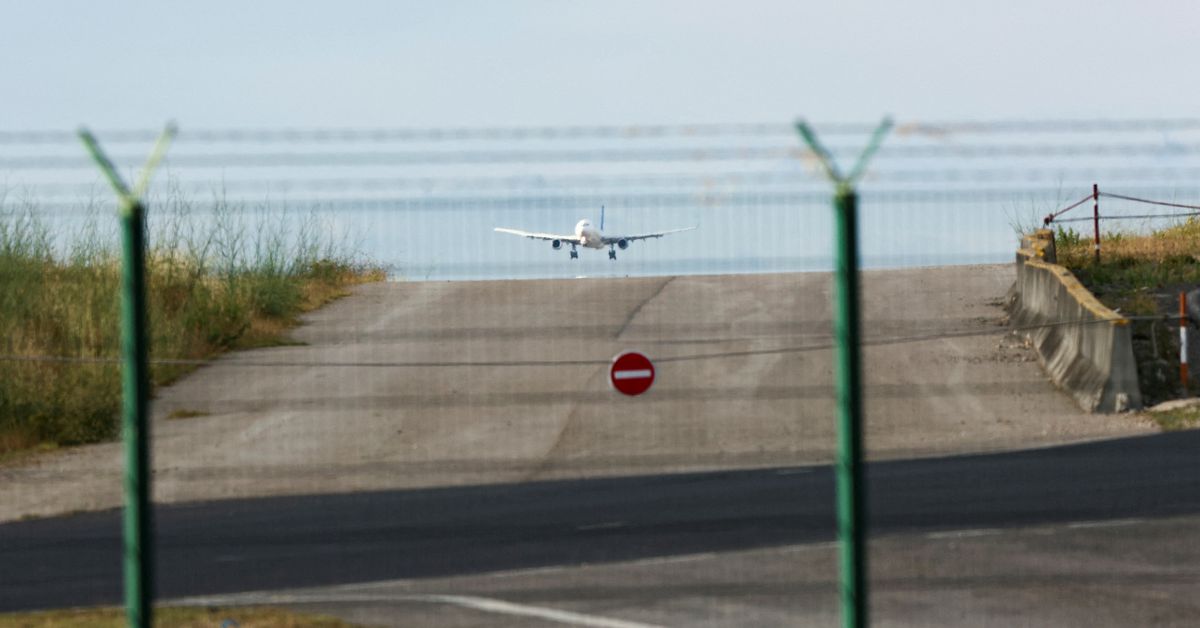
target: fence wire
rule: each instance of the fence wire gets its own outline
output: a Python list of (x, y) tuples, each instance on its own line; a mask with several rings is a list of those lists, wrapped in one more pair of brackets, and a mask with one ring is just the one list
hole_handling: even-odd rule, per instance
[[(390, 361), (382, 362), (356, 361), (350, 362), (228, 359), (220, 361), (223, 367), (248, 368), (304, 368), (319, 367), (342, 368), (382, 368), (415, 369), (480, 367), (487, 368), (580, 366), (607, 366), (613, 360), (609, 357), (595, 359), (472, 361)], [(1019, 325), (997, 325), (993, 328), (944, 332), (896, 337), (875, 338), (869, 337), (862, 339), (863, 346), (885, 346), (950, 339), (1025, 333), (1061, 327), (1086, 326), (1134, 322), (1177, 323), (1195, 324), (1188, 315), (1163, 315), (1159, 316), (1121, 316), (1119, 320), (1098, 318)], [(655, 361), (664, 363), (766, 356), (829, 350), (835, 345), (831, 341), (795, 346), (747, 350), (710, 352), (676, 355), (656, 355)], [(86, 365), (119, 364), (119, 357), (94, 357), (0, 354), (0, 362)], [(208, 359), (187, 359), (151, 358), (149, 364), (164, 366), (203, 366), (213, 363)], [(718, 342), (744, 342), (737, 338)]]
[[(626, 549), (642, 531), (680, 543), (664, 553), (684, 553), (735, 537), (760, 550), (763, 531), (832, 518), (755, 489), (710, 499), (692, 520), (672, 518), (707, 493), (712, 479), (679, 472), (765, 468), (781, 488), (831, 460), (836, 436), (831, 273), (834, 269), (832, 188), (789, 120), (764, 123), (608, 125), (553, 127), (182, 129), (148, 197), (147, 261), (154, 482), (182, 516), (163, 527), (162, 576), (185, 591), (198, 554), (219, 566), (201, 576), (248, 591), (278, 588), (277, 574), (359, 579), (358, 563), (389, 548), (370, 576), (405, 581), (436, 574), (449, 547), (473, 570), (624, 560), (628, 554), (591, 552), (598, 539)], [(1145, 428), (1087, 415), (1045, 376), (1030, 337), (1116, 325), (1153, 356), (1154, 381), (1169, 381), (1175, 333), (1195, 320), (1173, 309), (1175, 284), (1146, 270), (1129, 317), (1014, 324), (1006, 311), (1020, 236), (1040, 226), (1079, 221), (1097, 183), (1104, 219), (1176, 220), (1200, 214), (1200, 119), (901, 121), (860, 180), (857, 198), (867, 435), (873, 457), (943, 457), (965, 469), (962, 453), (1083, 441)], [(120, 507), (113, 447), (78, 448), (42, 464), (2, 458), (7, 450), (113, 441), (121, 404), (117, 206), (68, 130), (0, 131), (0, 474), (0, 515), (8, 517)], [(156, 132), (115, 129), (97, 134), (130, 180)], [(876, 125), (815, 125), (845, 169)], [(654, 366), (625, 370), (627, 378), (654, 380), (643, 396), (621, 396), (613, 358), (632, 349), (646, 354)], [(529, 539), (562, 538), (561, 547), (531, 551)], [(345, 510), (346, 493), (363, 498), (370, 513)], [(828, 476), (814, 473), (813, 491), (828, 491)], [(611, 238), (587, 247), (590, 226)], [(118, 590), (119, 576), (93, 577), (89, 579)], [(633, 502), (646, 506), (627, 516), (611, 513)], [(63, 545), (98, 543), (91, 531)], [(919, 514), (940, 522), (940, 503)], [(267, 547), (256, 561), (240, 553)], [(195, 542), (198, 529), (216, 540)]]
[[(794, 133), (794, 126), (784, 123), (713, 123), (709, 124), (607, 125), (544, 127), (374, 128), (202, 128), (181, 130), (180, 139), (187, 142), (204, 143), (375, 143), (405, 141), (457, 141), (572, 140), (606, 138), (633, 139), (658, 139), (669, 137), (758, 136), (782, 136)], [(1174, 119), (1018, 120), (976, 121), (899, 121), (895, 130), (898, 136), (921, 135), (935, 136), (989, 134), (1078, 134), (1085, 133), (1176, 132), (1200, 129), (1200, 119), (1180, 118)], [(77, 140), (74, 131), (52, 130), (0, 131), (0, 144), (74, 144)], [(158, 129), (111, 129), (97, 132), (97, 136), (109, 144), (153, 142), (158, 136)], [(852, 123), (823, 123), (818, 125), (824, 135), (868, 135), (876, 129), (875, 125)]]

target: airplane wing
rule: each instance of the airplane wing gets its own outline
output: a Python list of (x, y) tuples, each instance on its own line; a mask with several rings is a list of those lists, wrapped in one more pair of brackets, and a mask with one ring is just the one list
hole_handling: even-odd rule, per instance
[(580, 239), (574, 235), (560, 235), (547, 233), (533, 232), (507, 228), (495, 228), (494, 231), (498, 232), (511, 234), (533, 239), (548, 240), (557, 240), (568, 243), (581, 244)]
[(669, 230), (658, 232), (632, 235), (614, 236), (605, 235), (603, 238), (604, 244), (612, 244), (621, 240), (630, 241), (653, 238), (660, 238), (669, 234), (693, 230), (697, 228), (696, 226)]

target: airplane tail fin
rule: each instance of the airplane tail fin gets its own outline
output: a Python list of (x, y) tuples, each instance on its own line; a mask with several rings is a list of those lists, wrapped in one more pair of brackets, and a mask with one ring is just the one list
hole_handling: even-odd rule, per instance
[(600, 231), (603, 232), (604, 228), (604, 206), (603, 204), (601, 208), (600, 227)]

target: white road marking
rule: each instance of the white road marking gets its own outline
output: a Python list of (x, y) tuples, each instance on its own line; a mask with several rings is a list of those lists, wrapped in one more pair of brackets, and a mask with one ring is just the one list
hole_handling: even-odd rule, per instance
[(642, 379), (646, 379), (652, 377), (653, 372), (649, 369), (642, 369), (638, 370), (631, 370), (615, 371), (613, 374), (613, 380)]
[(1145, 521), (1141, 519), (1121, 519), (1119, 520), (1097, 521), (1089, 521), (1070, 523), (1066, 527), (1070, 529), (1084, 529), (1093, 528), (1116, 527), (1126, 526), (1139, 524)]
[[(1046, 527), (1008, 529), (1007, 532), (1023, 534), (1048, 535), (1054, 535), (1065, 529), (1072, 530), (1130, 526), (1145, 523), (1145, 519), (1131, 518), (1129, 519), (1081, 521)], [(926, 534), (924, 538), (933, 539), (969, 538), (1002, 534), (1007, 530), (997, 529), (967, 529), (936, 532)]]
[(996, 535), (1001, 533), (1003, 530), (995, 529), (974, 529), (972, 530), (960, 530), (936, 532), (924, 535), (929, 539), (964, 538), (969, 538)]
[(681, 563), (712, 559), (716, 558), (721, 554), (710, 552), (704, 553), (686, 554), (670, 557), (666, 557), (643, 559), (629, 561), (622, 564), (630, 566), (653, 566), (677, 563)]
[(429, 601), (445, 603), (495, 613), (544, 619), (570, 625), (603, 628), (658, 628), (654, 625), (611, 618), (514, 603), (488, 598), (469, 596), (436, 596), (428, 596)]
[[(519, 604), (486, 597), (442, 594), (395, 594), (361, 592), (370, 589), (381, 589), (413, 583), (413, 580), (398, 580), (339, 585), (323, 589), (294, 592), (256, 592), (167, 600), (166, 603), (185, 606), (222, 606), (275, 604), (417, 602), (447, 604), (488, 612), (543, 619), (567, 625), (606, 628), (659, 628), (654, 625), (531, 605)], [(1067, 523), (1054, 527), (999, 529), (972, 529), (935, 532), (924, 535), (929, 539), (960, 539), (999, 535), (1005, 533), (1052, 535), (1066, 529), (1081, 529), (1128, 526), (1145, 523), (1145, 519), (1121, 519)], [(716, 551), (627, 561), (612, 564), (627, 567), (643, 567), (717, 559), (725, 555)], [(573, 565), (559, 565), (480, 574), (492, 578), (506, 578), (541, 575), (590, 566), (586, 564)], [(830, 541), (772, 548), (773, 553), (792, 553), (833, 550), (839, 547), (839, 541)], [(623, 526), (626, 522), (607, 522), (579, 528), (599, 529)], [(896, 537), (887, 535), (876, 539), (883, 540)]]
[(247, 593), (216, 596), (186, 598), (168, 602), (180, 606), (213, 606), (289, 604), (408, 602), (447, 604), (492, 613), (541, 619), (567, 625), (597, 628), (661, 628), (655, 625), (544, 607), (507, 602), (502, 600), (475, 596), (432, 594), (418, 594), (398, 595), (312, 592), (287, 594), (273, 593)]
[(776, 551), (779, 553), (796, 553), (817, 550), (827, 550), (839, 548), (840, 543), (836, 541), (828, 541), (830, 542), (815, 543), (791, 546), (782, 548)]
[[(572, 564), (568, 565), (560, 565), (510, 570), (480, 574), (481, 576), (491, 578), (508, 578), (524, 576), (533, 576), (558, 572), (581, 567), (584, 564)], [(387, 581), (381, 584), (391, 585), (398, 581)]]
[[(706, 552), (664, 557), (657, 557), (625, 561), (611, 564), (625, 567), (644, 567), (707, 560), (718, 558), (720, 554), (713, 552)], [(574, 565), (568, 565), (528, 568), (481, 574), (482, 577), (495, 578), (530, 577), (572, 569), (584, 568), (595, 565), (585, 563)]]

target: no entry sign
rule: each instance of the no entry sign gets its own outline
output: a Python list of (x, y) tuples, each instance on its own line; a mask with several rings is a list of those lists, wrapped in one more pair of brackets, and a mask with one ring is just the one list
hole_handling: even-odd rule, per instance
[(614, 358), (610, 368), (610, 383), (613, 388), (624, 394), (632, 396), (640, 395), (649, 389), (654, 382), (655, 372), (652, 362), (644, 355), (637, 352), (630, 351), (619, 354)]

